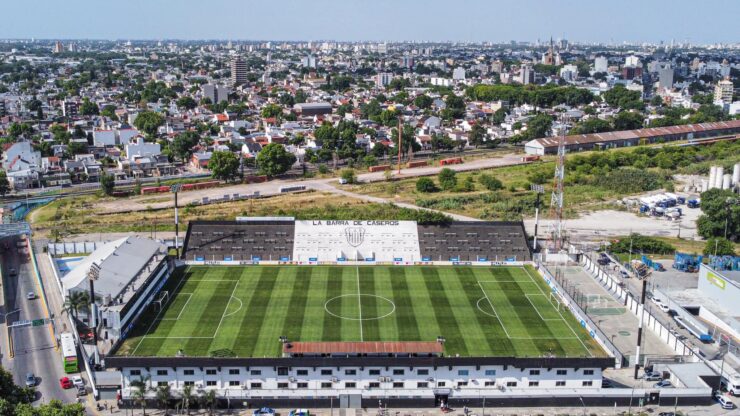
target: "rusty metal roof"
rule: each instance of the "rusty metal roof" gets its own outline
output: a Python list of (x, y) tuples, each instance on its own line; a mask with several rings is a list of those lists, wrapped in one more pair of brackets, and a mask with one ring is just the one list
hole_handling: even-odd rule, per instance
[[(566, 145), (582, 144), (587, 143), (597, 143), (614, 141), (656, 137), (671, 135), (684, 134), (695, 132), (708, 132), (735, 128), (736, 129), (740, 128), (740, 120), (730, 120), (732, 121), (714, 122), (695, 124), (660, 127), (598, 133), (565, 136), (565, 141)], [(534, 140), (545, 148), (558, 146), (559, 137), (547, 137)]]
[(293, 342), (283, 344), (283, 352), (287, 354), (441, 354), (443, 351), (443, 346), (440, 342), (430, 342)]

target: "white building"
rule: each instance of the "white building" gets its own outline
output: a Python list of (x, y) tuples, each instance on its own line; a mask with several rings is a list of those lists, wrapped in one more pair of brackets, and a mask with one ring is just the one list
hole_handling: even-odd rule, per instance
[(430, 82), (432, 85), (437, 86), (441, 86), (448, 87), (453, 85), (453, 81), (451, 79), (447, 78), (435, 77), (431, 77)]
[(721, 105), (724, 104), (728, 104), (732, 103), (733, 94), (734, 90), (732, 81), (726, 79), (718, 82), (719, 83), (715, 86), (714, 97), (714, 102)]
[(126, 158), (131, 161), (137, 160), (137, 158), (157, 156), (161, 154), (161, 148), (159, 143), (149, 143), (142, 140), (138, 140), (130, 143), (125, 146)]
[(625, 58), (625, 66), (637, 67), (641, 66), (641, 63), (640, 58), (634, 55), (632, 55)]
[(129, 144), (131, 140), (139, 135), (139, 130), (132, 128), (126, 128), (122, 129), (95, 129), (93, 132), (93, 141), (96, 146), (108, 146), (125, 145)]
[(378, 73), (375, 77), (375, 83), (376, 87), (381, 88), (383, 88), (389, 85), (393, 78), (393, 74), (392, 73), (384, 72), (380, 72), (382, 73)]
[(599, 56), (594, 59), (594, 70), (595, 72), (599, 72), (606, 73), (608, 70), (608, 61), (607, 57)]
[(567, 81), (571, 82), (577, 80), (578, 76), (578, 70), (577, 66), (572, 64), (568, 64), (563, 66), (560, 71), (560, 77)]
[(465, 69), (461, 67), (458, 67), (453, 70), (453, 74), (452, 77), (454, 81), (464, 81), (466, 78), (466, 73)]

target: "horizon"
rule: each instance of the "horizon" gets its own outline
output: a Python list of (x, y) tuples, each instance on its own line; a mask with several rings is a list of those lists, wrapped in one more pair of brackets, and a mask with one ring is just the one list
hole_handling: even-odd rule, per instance
[(281, 0), (271, 3), (244, 4), (238, 0), (213, 0), (205, 8), (196, 0), (160, 1), (131, 0), (124, 8), (88, 0), (72, 0), (65, 3), (45, 0), (32, 4), (15, 2), (5, 5), (7, 16), (31, 15), (39, 24), (28, 24), (28, 19), (9, 19), (0, 29), (0, 38), (8, 40), (42, 39), (47, 40), (173, 40), (188, 41), (209, 40), (302, 42), (313, 41), (361, 42), (504, 43), (514, 40), (525, 42), (545, 41), (551, 38), (589, 44), (689, 43), (694, 44), (739, 43), (740, 31), (730, 17), (740, 14), (740, 1), (720, 0), (710, 7), (698, 6), (690, 0), (654, 1), (625, 0), (619, 4), (593, 4), (585, 0), (561, 1), (523, 0), (514, 4), (469, 0), (453, 5), (441, 0), (395, 2), (388, 0), (365, 1), (353, 0), (340, 3), (330, 0), (316, 0), (311, 3)]

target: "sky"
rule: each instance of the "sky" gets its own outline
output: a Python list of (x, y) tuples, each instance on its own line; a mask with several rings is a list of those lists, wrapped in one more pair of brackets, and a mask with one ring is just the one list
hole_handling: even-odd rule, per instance
[(679, 42), (689, 41), (694, 44), (740, 42), (740, 25), (736, 24), (740, 13), (740, 0), (616, 0), (259, 0), (32, 0), (1, 0), (0, 38), (75, 39), (224, 39), (242, 40), (433, 41), (479, 41), (506, 42), (511, 40), (530, 41), (564, 38), (572, 41), (595, 42)]

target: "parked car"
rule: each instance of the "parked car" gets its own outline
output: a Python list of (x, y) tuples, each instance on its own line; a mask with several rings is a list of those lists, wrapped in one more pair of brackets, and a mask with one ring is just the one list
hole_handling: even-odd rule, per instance
[(652, 297), (650, 298), (651, 302), (652, 302), (657, 305), (661, 305), (662, 303), (661, 299), (660, 299), (656, 297)]
[(341, 185), (347, 184), (349, 183), (347, 179), (343, 178), (340, 178), (339, 180), (339, 184), (343, 184)]
[(73, 387), (73, 384), (71, 380), (67, 377), (63, 377), (59, 379), (60, 387), (63, 389), (69, 389)]
[(667, 305), (661, 303), (661, 304), (658, 305), (659, 309), (664, 312), (667, 313), (671, 310), (670, 309)]
[(628, 273), (626, 271), (622, 270), (620, 272), (621, 277), (626, 279), (630, 277)]
[(663, 377), (661, 373), (657, 372), (652, 372), (648, 373), (645, 373), (644, 378), (647, 381), (662, 381)]
[(26, 376), (25, 383), (27, 387), (32, 387), (36, 386), (36, 384), (37, 380), (35, 374), (30, 372), (26, 374)]
[(289, 416), (310, 416), (310, 413), (308, 409), (295, 409), (290, 411)]
[(654, 388), (668, 388), (673, 387), (671, 382), (669, 381), (671, 380), (663, 380), (653, 385)]
[(78, 386), (77, 389), (77, 396), (83, 396), (87, 395), (87, 391), (85, 387), (83, 386)]
[(9, 272), (10, 277), (18, 275), (17, 274), (17, 272), (15, 268), (10, 268), (8, 272)]
[(723, 394), (720, 392), (716, 392), (714, 396), (715, 398), (723, 409), (734, 409), (735, 406), (733, 402)]
[(77, 387), (84, 387), (85, 385), (84, 380), (79, 376), (74, 376), (72, 379), (72, 383)]
[(262, 408), (254, 410), (253, 412), (253, 416), (273, 416), (276, 414), (275, 413), (274, 409), (267, 407), (262, 407)]
[(29, 300), (33, 300), (37, 297), (36, 296), (34, 292), (28, 292), (27, 295), (27, 299)]

